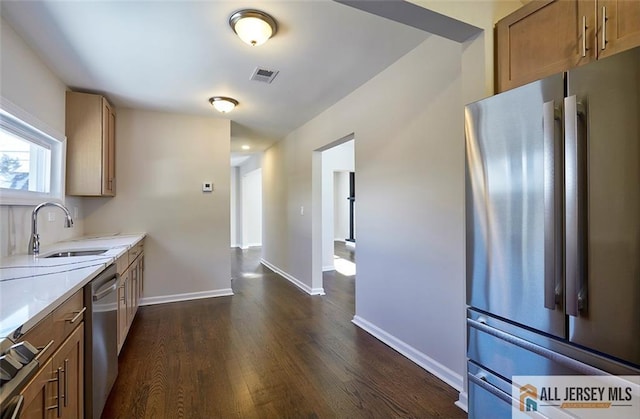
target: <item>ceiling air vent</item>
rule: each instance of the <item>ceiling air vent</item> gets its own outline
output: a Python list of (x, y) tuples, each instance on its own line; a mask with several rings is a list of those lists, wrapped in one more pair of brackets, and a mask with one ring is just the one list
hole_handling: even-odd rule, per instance
[(279, 71), (275, 70), (270, 70), (263, 68), (257, 67), (254, 71), (250, 79), (251, 80), (268, 83), (270, 84), (277, 75), (278, 75)]

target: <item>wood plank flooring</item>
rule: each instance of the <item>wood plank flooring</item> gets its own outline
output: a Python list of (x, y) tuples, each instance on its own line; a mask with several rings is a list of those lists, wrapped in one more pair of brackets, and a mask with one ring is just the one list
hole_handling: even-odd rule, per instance
[(232, 285), (235, 296), (167, 304), (140, 308), (120, 356), (119, 375), (105, 407), (103, 418), (433, 418), (465, 418), (466, 414), (454, 405), (458, 392), (351, 323), (354, 312), (354, 277), (344, 277), (335, 271), (324, 273), (325, 297), (309, 296), (259, 263), (260, 249), (232, 249)]

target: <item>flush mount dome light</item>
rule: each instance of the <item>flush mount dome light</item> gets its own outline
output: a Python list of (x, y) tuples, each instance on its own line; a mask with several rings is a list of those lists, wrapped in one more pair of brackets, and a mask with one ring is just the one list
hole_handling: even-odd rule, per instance
[(220, 96), (216, 96), (209, 99), (209, 101), (213, 107), (217, 110), (222, 113), (227, 113), (233, 110), (239, 103), (238, 101), (232, 98)]
[(246, 43), (253, 46), (261, 45), (276, 33), (277, 29), (276, 21), (269, 15), (258, 10), (252, 9), (244, 9), (236, 12), (232, 14), (229, 20), (229, 24), (236, 34)]

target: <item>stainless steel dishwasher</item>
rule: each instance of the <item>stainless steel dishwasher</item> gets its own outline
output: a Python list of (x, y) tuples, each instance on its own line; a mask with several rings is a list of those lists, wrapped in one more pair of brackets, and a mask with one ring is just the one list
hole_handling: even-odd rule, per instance
[(84, 287), (84, 297), (88, 315), (85, 325), (85, 419), (100, 418), (107, 399), (118, 373), (117, 340), (117, 291), (119, 278), (115, 264), (112, 264)]

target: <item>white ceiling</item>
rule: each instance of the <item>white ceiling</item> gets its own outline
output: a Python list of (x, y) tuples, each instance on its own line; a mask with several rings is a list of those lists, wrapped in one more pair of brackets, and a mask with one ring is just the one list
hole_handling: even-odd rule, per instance
[[(262, 150), (335, 103), (394, 62), (429, 36), (427, 32), (329, 0), (193, 1), (4, 1), (0, 2), (2, 15), (70, 88), (105, 94), (117, 107), (131, 107), (190, 114), (223, 116), (215, 112), (207, 101), (209, 97), (218, 95), (235, 97), (241, 104), (228, 116), (232, 121), (232, 152), (240, 152), (241, 144), (250, 144), (253, 151)], [(243, 43), (228, 25), (228, 18), (233, 12), (245, 8), (258, 8), (272, 15), (278, 23), (278, 33), (264, 45), (252, 47)], [(272, 84), (249, 81), (249, 77), (257, 66), (281, 71)]]

